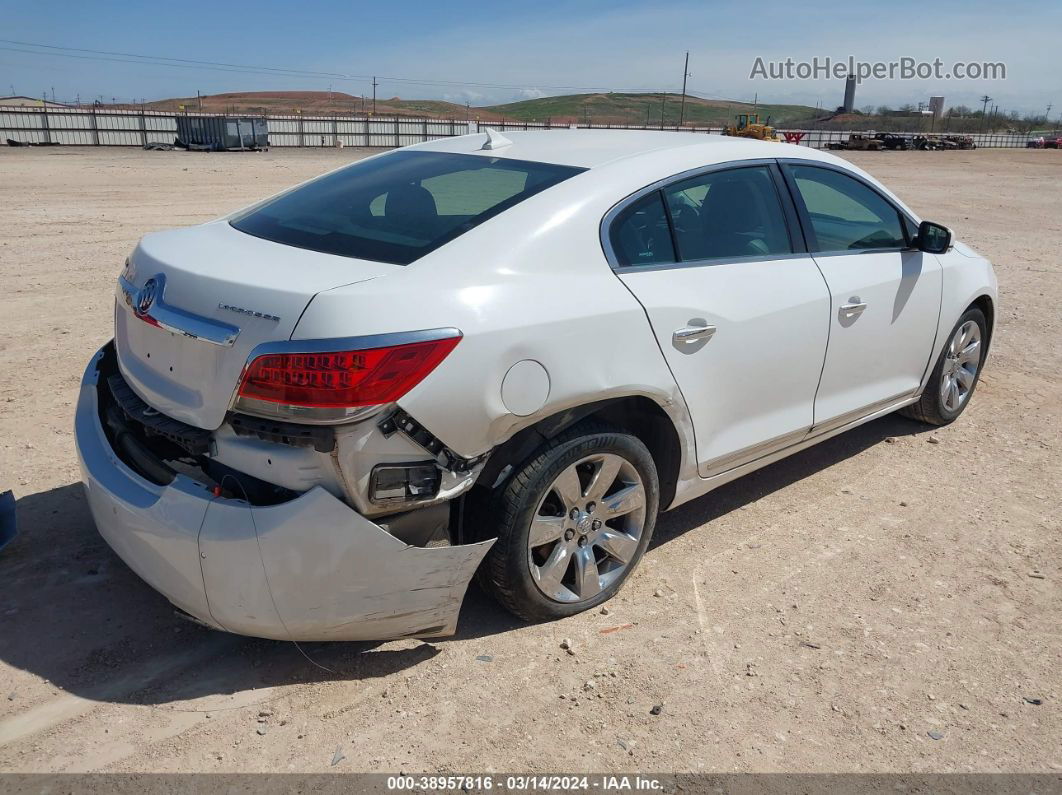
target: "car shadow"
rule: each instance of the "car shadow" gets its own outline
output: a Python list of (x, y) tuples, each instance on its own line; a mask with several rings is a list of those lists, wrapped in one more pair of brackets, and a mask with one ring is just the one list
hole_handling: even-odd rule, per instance
[[(489, 637), (518, 629), (526, 625), (495, 604), (473, 582), (464, 601), (455, 637), (401, 645), (373, 643), (296, 643), (240, 637), (212, 630), (183, 619), (164, 598), (140, 580), (108, 547), (95, 529), (80, 482), (17, 499), (18, 535), (0, 554), (0, 661), (33, 674), (55, 688), (92, 701), (141, 704), (161, 704), (208, 696), (227, 696), (285, 684), (370, 679), (406, 670), (433, 659), (441, 642)], [(921, 433), (929, 428), (893, 415), (867, 424), (744, 477), (660, 517), (651, 549), (858, 453), (889, 437)], [(8, 695), (6, 714), (18, 714), (20, 698), (39, 700), (39, 683), (24, 682)]]
[[(113, 553), (95, 529), (80, 482), (16, 499), (19, 535), (0, 552), (0, 658), (8, 666), (32, 673), (54, 688), (94, 701), (157, 704), (215, 695), (226, 695), (298, 682), (364, 680), (385, 676), (422, 664), (440, 652), (430, 641), (402, 648), (380, 648), (381, 643), (290, 643), (230, 635), (192, 623), (138, 577)], [(18, 712), (20, 699), (39, 699), (39, 686), (27, 683), (9, 693), (0, 714)]]
[[(683, 535), (735, 510), (752, 503), (830, 466), (857, 455), (889, 438), (922, 434), (933, 430), (930, 426), (907, 419), (897, 414), (892, 414), (860, 426), (735, 480), (660, 516), (647, 554)], [(497, 606), (473, 583), (464, 604), (454, 640), (475, 638), (519, 628), (525, 624)]]
[(911, 436), (930, 432), (934, 428), (893, 413), (845, 432), (728, 483), (659, 517), (649, 549), (654, 549), (689, 531), (741, 507), (745, 506), (818, 472), (859, 454), (891, 437)]

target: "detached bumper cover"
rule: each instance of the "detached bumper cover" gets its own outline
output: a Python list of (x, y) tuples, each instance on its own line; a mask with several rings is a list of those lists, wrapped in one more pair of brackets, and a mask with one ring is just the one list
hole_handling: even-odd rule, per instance
[(467, 585), (493, 541), (455, 547), (421, 548), (406, 545), (317, 486), (288, 503), (255, 508), (242, 501), (214, 497), (205, 486), (181, 474), (167, 487), (150, 483), (125, 465), (113, 451), (100, 423), (97, 398), (98, 366), (105, 352), (98, 352), (83, 376), (75, 423), (77, 449), (90, 509), (101, 535), (130, 568), (182, 610), (212, 626), (235, 633), (284, 640), (360, 640), (452, 635)]

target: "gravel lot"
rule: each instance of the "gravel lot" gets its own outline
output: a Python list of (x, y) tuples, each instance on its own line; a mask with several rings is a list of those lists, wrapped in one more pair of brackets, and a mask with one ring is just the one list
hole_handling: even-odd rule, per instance
[(901, 418), (887, 417), (760, 471), (662, 517), (653, 546), (632, 582), (602, 611), (535, 627), (519, 624), (472, 587), (457, 637), (443, 641), (296, 645), (227, 636), (186, 623), (117, 559), (96, 533), (83, 498), (73, 446), (72, 420), (78, 382), (89, 355), (110, 336), (114, 279), (137, 237), (154, 229), (203, 221), (359, 156), (352, 150), (217, 154), (67, 148), (16, 150), (0, 149), (0, 486), (16, 491), (21, 536), (0, 554), (0, 770), (17, 771), (757, 771), (1062, 771), (1062, 588), (1062, 422), (1062, 219), (1062, 151), (858, 152), (852, 159), (886, 182), (926, 217), (946, 223), (996, 263), (1002, 296), (992, 354), (970, 410), (954, 426), (934, 431)]

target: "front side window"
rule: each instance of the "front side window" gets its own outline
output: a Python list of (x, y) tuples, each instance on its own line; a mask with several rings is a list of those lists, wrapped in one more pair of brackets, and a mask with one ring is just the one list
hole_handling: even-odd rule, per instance
[(240, 231), (278, 243), (343, 256), (406, 265), (518, 203), (577, 174), (585, 169), (544, 163), (476, 155), (420, 151), (401, 151), (354, 164), (294, 189), (230, 221)]
[(893, 249), (906, 247), (906, 241), (900, 215), (893, 205), (860, 181), (830, 169), (797, 165), (788, 167), (807, 211), (816, 240), (815, 251), (824, 252), (876, 249)]
[(679, 257), (684, 261), (742, 257), (764, 258), (793, 253), (782, 207), (769, 167), (757, 166), (705, 173), (663, 189), (673, 226)]

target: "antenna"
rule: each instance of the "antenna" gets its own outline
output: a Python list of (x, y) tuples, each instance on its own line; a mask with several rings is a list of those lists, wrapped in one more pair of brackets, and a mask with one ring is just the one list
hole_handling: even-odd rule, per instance
[(483, 150), (492, 150), (501, 148), (512, 145), (512, 141), (499, 133), (495, 129), (489, 128), (485, 128), (486, 140), (481, 148)]

